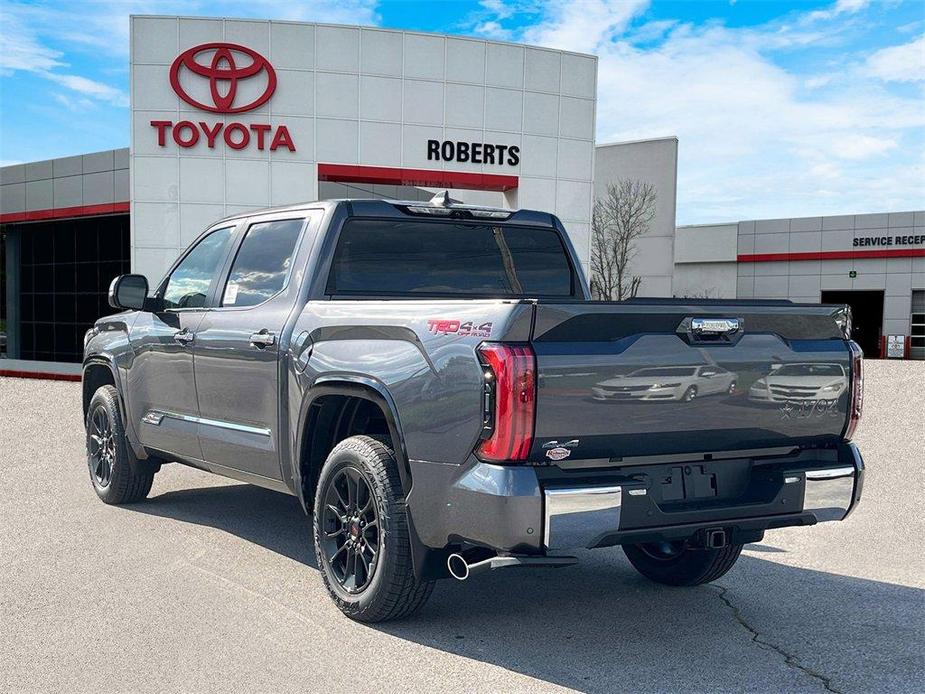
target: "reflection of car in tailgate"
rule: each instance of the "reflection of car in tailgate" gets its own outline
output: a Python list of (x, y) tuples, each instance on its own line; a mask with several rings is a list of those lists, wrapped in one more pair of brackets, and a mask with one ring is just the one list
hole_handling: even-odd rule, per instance
[(703, 366), (699, 367), (660, 367), (635, 370), (624, 376), (619, 376), (601, 382), (591, 389), (596, 400), (617, 400), (636, 399), (645, 401), (668, 400), (683, 400), (689, 402), (699, 396), (721, 393), (731, 393), (735, 388), (735, 375), (719, 366)]
[(755, 402), (777, 403), (791, 401), (798, 402), (828, 400), (836, 400), (848, 391), (848, 378), (844, 365), (836, 363), (797, 363), (783, 365), (774, 369), (767, 375), (755, 381), (749, 389), (749, 398)]

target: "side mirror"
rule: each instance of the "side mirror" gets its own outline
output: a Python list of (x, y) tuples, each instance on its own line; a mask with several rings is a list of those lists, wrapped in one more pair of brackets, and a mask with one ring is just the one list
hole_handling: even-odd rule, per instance
[(148, 292), (148, 283), (145, 276), (136, 274), (127, 274), (116, 277), (110, 285), (108, 296), (110, 306), (117, 309), (144, 310)]

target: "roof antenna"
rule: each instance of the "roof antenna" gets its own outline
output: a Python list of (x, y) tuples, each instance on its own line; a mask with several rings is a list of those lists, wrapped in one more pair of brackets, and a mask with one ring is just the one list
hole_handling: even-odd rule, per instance
[(451, 198), (447, 189), (442, 192), (438, 193), (431, 198), (429, 202), (435, 206), (448, 207), (454, 204), (462, 204), (462, 201)]

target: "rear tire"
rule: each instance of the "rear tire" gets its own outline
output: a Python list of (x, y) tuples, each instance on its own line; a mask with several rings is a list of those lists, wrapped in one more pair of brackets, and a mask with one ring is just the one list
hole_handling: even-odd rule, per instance
[(415, 577), (411, 555), (411, 538), (397, 461), (391, 448), (384, 443), (368, 436), (353, 436), (339, 443), (330, 453), (321, 471), (315, 498), (313, 528), (317, 561), (324, 584), (334, 602), (347, 617), (360, 622), (379, 622), (407, 617), (419, 610), (429, 598), (435, 581), (420, 581)]
[(122, 504), (140, 501), (149, 494), (157, 468), (136, 458), (125, 436), (120, 402), (116, 388), (110, 384), (98, 388), (90, 402), (85, 423), (88, 465), (92, 484), (99, 498), (106, 504)]
[(646, 578), (661, 584), (675, 586), (696, 586), (716, 580), (729, 571), (737, 560), (744, 545), (740, 544), (729, 545), (720, 549), (686, 549), (679, 543), (623, 545), (623, 550), (633, 567)]

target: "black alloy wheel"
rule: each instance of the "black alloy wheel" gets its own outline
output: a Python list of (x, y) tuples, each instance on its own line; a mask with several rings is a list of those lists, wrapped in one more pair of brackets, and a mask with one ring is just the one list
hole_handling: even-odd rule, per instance
[(92, 475), (98, 487), (103, 488), (107, 487), (111, 482), (116, 455), (116, 442), (111, 421), (106, 406), (98, 405), (94, 410), (90, 418), (88, 436), (88, 464)]
[(380, 527), (376, 501), (369, 482), (359, 469), (351, 466), (340, 469), (330, 481), (325, 492), (322, 514), (322, 526), (321, 549), (335, 579), (344, 590), (352, 594), (360, 593), (369, 585), (375, 574), (379, 559), (380, 543)]
[(87, 462), (92, 485), (98, 497), (107, 504), (120, 504), (140, 501), (146, 497), (150, 491), (155, 473), (159, 470), (161, 460), (151, 457), (143, 461), (136, 458), (125, 434), (118, 391), (111, 385), (103, 385), (96, 390), (89, 404), (85, 421)]
[(343, 440), (331, 450), (320, 471), (313, 504), (313, 535), (315, 554), (323, 583), (334, 603), (348, 617), (357, 621), (371, 623), (407, 617), (421, 608), (433, 590), (434, 580), (423, 579), (416, 574), (412, 558), (413, 537), (398, 463), (390, 440), (359, 434)]

